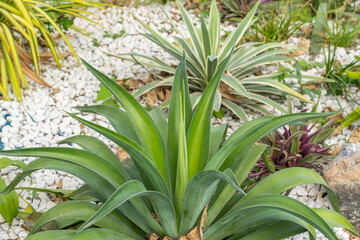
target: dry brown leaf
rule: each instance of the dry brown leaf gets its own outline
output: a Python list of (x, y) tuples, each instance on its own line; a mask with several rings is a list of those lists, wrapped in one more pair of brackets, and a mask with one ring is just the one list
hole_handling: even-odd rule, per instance
[(202, 231), (200, 227), (198, 226), (196, 226), (190, 233), (185, 236), (187, 238), (185, 239), (192, 240), (200, 240), (204, 239), (202, 237)]
[(57, 184), (57, 189), (62, 189), (63, 185), (62, 180), (59, 180)]
[(349, 240), (360, 240), (360, 238), (352, 234), (352, 233), (345, 229), (342, 229), (349, 234)]
[(299, 29), (299, 30), (303, 32), (307, 35), (310, 35), (311, 34), (313, 29), (309, 26), (307, 25), (303, 26)]
[(140, 88), (138, 87), (140, 82), (141, 82), (141, 80), (129, 79), (125, 81), (121, 80), (116, 80), (117, 83), (123, 87), (128, 90), (132, 90)]
[(163, 87), (155, 89), (155, 93), (156, 93), (158, 99), (162, 101), (166, 101), (166, 100), (170, 99), (171, 95), (171, 91), (170, 89), (165, 87)]
[(336, 111), (338, 110), (336, 109), (331, 106), (326, 106), (324, 107), (323, 108), (325, 113)]
[(121, 162), (129, 157), (129, 155), (125, 150), (120, 147), (118, 147), (117, 152), (117, 156)]
[(302, 88), (313, 90), (319, 90), (320, 88), (320, 84), (318, 83), (310, 83), (302, 85)]
[(49, 94), (52, 95), (56, 94), (60, 92), (60, 88), (55, 88), (57, 89), (53, 89), (53, 91)]
[(153, 232), (150, 237), (149, 240), (159, 240), (160, 238), (157, 234)]
[(326, 118), (327, 123), (328, 122), (332, 120), (331, 126), (332, 125), (334, 125), (338, 123), (342, 120), (343, 120), (343, 116), (341, 112), (336, 114), (335, 114)]
[(162, 239), (165, 240), (172, 240), (170, 237), (166, 236)]
[(56, 195), (52, 195), (51, 199), (49, 199), (57, 204), (59, 204), (65, 201), (66, 201), (66, 199), (62, 197)]
[(355, 127), (355, 128), (351, 136), (348, 141), (351, 143), (355, 144), (359, 142), (360, 136), (360, 131), (359, 127)]
[(306, 40), (308, 39), (302, 37), (300, 40), (299, 45), (298, 43), (298, 48), (300, 48), (300, 50), (295, 51), (290, 54), (293, 56), (299, 56), (303, 55), (309, 50), (310, 46), (310, 41)]
[(160, 222), (160, 221), (156, 215), (156, 214), (152, 212), (151, 215), (152, 213), (152, 215), (159, 224)]
[(155, 80), (152, 74), (149, 74), (145, 82), (147, 84), (151, 82), (155, 81)]
[(340, 145), (337, 144), (333, 149), (328, 152), (332, 155), (337, 155), (341, 152), (341, 148)]
[(147, 93), (146, 94), (146, 100), (148, 101), (145, 103), (151, 107), (153, 107), (157, 99), (157, 96), (154, 90), (152, 91), (151, 91)]

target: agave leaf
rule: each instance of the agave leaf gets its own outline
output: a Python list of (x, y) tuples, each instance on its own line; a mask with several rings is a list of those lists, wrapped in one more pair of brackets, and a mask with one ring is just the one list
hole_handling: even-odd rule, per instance
[(164, 144), (162, 141), (161, 136), (159, 132), (151, 118), (138, 102), (126, 90), (105, 75), (95, 69), (87, 63), (83, 61), (87, 68), (103, 83), (119, 102), (124, 108), (128, 114), (138, 136), (140, 141), (145, 148), (149, 153), (152, 159), (152, 162), (155, 164), (163, 178), (168, 183), (170, 177), (168, 171), (168, 165), (165, 158)]
[(236, 91), (237, 93), (238, 94), (245, 97), (249, 99), (251, 99), (251, 98), (245, 87), (244, 87), (240, 81), (231, 75), (229, 75), (225, 74), (222, 78), (222, 81), (228, 85)]
[(133, 92), (133, 97), (137, 98), (137, 97), (141, 96), (146, 93), (158, 87), (165, 86), (172, 86), (173, 84), (173, 77), (169, 77), (161, 81), (154, 81), (149, 83), (145, 85), (139, 89), (134, 93)]
[(218, 151), (225, 140), (228, 127), (228, 124), (221, 124), (223, 125), (216, 126), (212, 125), (211, 127), (210, 134), (210, 144), (209, 155), (209, 159), (211, 159), (214, 154)]
[[(208, 28), (203, 17), (203, 16), (200, 17), (201, 25), (201, 31), (202, 41), (202, 45), (204, 56), (205, 59), (207, 59), (209, 55), (210, 56), (212, 51), (211, 48), (210, 38)], [(210, 78), (211, 80), (211, 77)]]
[[(269, 176), (261, 181), (248, 192), (246, 196), (239, 201), (240, 202), (233, 207), (237, 205), (241, 205), (241, 202), (260, 194), (267, 193), (281, 193), (298, 185), (307, 184), (311, 183), (322, 184), (326, 189), (330, 200), (333, 206), (336, 211), (340, 211), (337, 198), (335, 194), (332, 189), (328, 186), (321, 176), (315, 172), (309, 169), (305, 168), (287, 168)], [(285, 182), (284, 179), (289, 179)]]
[[(135, 240), (134, 236), (131, 235), (131, 237), (125, 235), (118, 232), (113, 231), (105, 229), (89, 229), (85, 231), (77, 234), (76, 234), (72, 240), (96, 240), (100, 239), (115, 240)], [(144, 238), (140, 238), (138, 239), (142, 239)]]
[(96, 138), (91, 136), (79, 135), (77, 136), (71, 137), (58, 142), (58, 144), (73, 143), (77, 144), (78, 145), (83, 149), (94, 154), (95, 154), (104, 159), (107, 159), (112, 162), (112, 164), (121, 174), (127, 180), (131, 179), (130, 178), (128, 174), (122, 165), (118, 158), (108, 146), (101, 141)]
[[(29, 235), (31, 235), (39, 231), (45, 224), (50, 222), (64, 219), (81, 221), (85, 221), (88, 219), (99, 210), (100, 206), (93, 204), (89, 202), (79, 201), (68, 201), (55, 206), (43, 214), (32, 229)], [(141, 230), (136, 228), (132, 229), (128, 227), (124, 222), (127, 219), (122, 219), (112, 214), (108, 214), (96, 223), (96, 226), (107, 229), (126, 234), (127, 235), (132, 236), (136, 239), (141, 239)]]
[(172, 73), (172, 75), (175, 71), (175, 69), (165, 64), (163, 64), (155, 59), (141, 54), (137, 54), (133, 53), (129, 54), (122, 54), (116, 55), (109, 53), (105, 53), (109, 56), (110, 56), (126, 60), (136, 62), (144, 66), (145, 66), (157, 69), (168, 73)]
[(154, 107), (149, 113), (150, 116), (154, 122), (156, 126), (159, 131), (165, 146), (164, 146), (166, 149), (167, 145), (168, 134), (168, 130), (166, 127), (168, 123), (167, 124), (167, 119), (163, 111), (158, 107)]
[[(239, 239), (244, 236), (251, 234), (257, 230), (262, 229), (261, 225), (268, 225), (282, 220), (292, 222), (301, 227), (305, 232), (307, 229), (314, 238), (316, 236), (314, 228), (312, 226), (295, 216), (283, 211), (275, 209), (268, 208), (261, 211), (257, 209), (251, 209), (241, 213), (236, 216), (232, 219), (226, 219), (226, 221), (218, 221), (211, 225), (207, 228), (205, 228), (204, 237), (210, 240), (223, 239), (230, 236), (234, 237), (235, 236)], [(271, 234), (272, 239), (279, 239), (272, 236)]]
[(215, 93), (218, 87), (221, 78), (225, 70), (229, 60), (232, 55), (232, 51), (225, 61), (221, 64), (204, 92), (196, 109), (193, 115), (190, 126), (188, 131), (187, 140), (188, 152), (189, 180), (199, 172), (204, 169), (205, 166), (208, 159), (209, 149), (210, 125), (213, 104), (214, 104)]
[(157, 168), (153, 164), (151, 158), (147, 152), (134, 142), (126, 137), (108, 129), (78, 117), (73, 114), (68, 114), (80, 122), (98, 132), (120, 146), (122, 148), (131, 156), (138, 170), (141, 171), (141, 177), (145, 180), (145, 184), (149, 185), (151, 188), (163, 193), (168, 196), (170, 196), (169, 189)]
[(217, 55), (218, 53), (218, 48), (220, 44), (220, 20), (219, 13), (217, 9), (216, 2), (215, 0), (212, 0), (211, 5), (209, 17), (209, 32), (211, 44), (211, 55)]
[(193, 228), (197, 219), (207, 203), (209, 202), (217, 187), (220, 180), (224, 180), (237, 190), (239, 193), (245, 194), (240, 187), (238, 183), (236, 178), (230, 169), (223, 172), (213, 170), (203, 171), (197, 174), (189, 183), (184, 196), (182, 206), (180, 227), (179, 231), (180, 235), (185, 235), (190, 232)]
[[(254, 164), (258, 161), (259, 158), (268, 147), (267, 145), (263, 144), (254, 145), (248, 152), (243, 160), (241, 161), (242, 165), (238, 169), (238, 171), (234, 174), (239, 182), (243, 182), (246, 178), (253, 168)], [(236, 192), (232, 186), (228, 185), (223, 188), (218, 189), (219, 194), (215, 195), (216, 196), (215, 201), (211, 206), (208, 211), (208, 220), (206, 224), (209, 225), (212, 223), (228, 202)], [(239, 161), (238, 157), (233, 161)]]
[(127, 113), (124, 111), (116, 107), (107, 105), (92, 105), (94, 106), (76, 107), (74, 108), (79, 111), (84, 112), (93, 113), (101, 115), (108, 119), (109, 122), (116, 131), (117, 132), (129, 138), (139, 144), (139, 140), (133, 126)]
[(175, 212), (171, 203), (168, 198), (164, 195), (158, 192), (147, 191), (142, 183), (136, 180), (132, 180), (127, 182), (118, 188), (108, 199), (95, 214), (84, 223), (78, 230), (80, 232), (84, 230), (92, 225), (110, 213), (115, 209), (130, 199), (137, 196), (147, 196), (153, 204), (156, 214), (163, 226), (166, 233), (172, 237), (177, 236), (177, 229), (176, 225)]
[[(228, 238), (231, 239), (239, 239), (243, 240), (260, 239), (268, 240), (277, 239), (284, 239), (284, 238), (296, 235), (306, 231), (306, 228), (305, 228), (301, 226), (296, 223), (287, 221), (278, 221), (269, 225), (268, 224), (262, 227), (263, 228), (258, 228), (258, 230), (241, 238), (240, 238), (236, 235), (232, 238)], [(315, 238), (310, 235), (310, 240), (315, 240)]]
[(51, 147), (46, 148), (31, 148), (12, 150), (2, 151), (0, 154), (10, 156), (22, 156), (27, 157), (31, 156), (36, 157), (46, 157), (74, 163), (89, 169), (97, 173), (102, 176), (108, 181), (115, 187), (118, 186), (126, 181), (125, 177), (120, 175), (116, 168), (113, 164), (109, 159), (104, 159), (92, 153), (83, 150), (71, 148)]
[(312, 209), (321, 217), (332, 227), (337, 227), (344, 228), (351, 232), (354, 235), (359, 237), (359, 234), (356, 230), (349, 222), (346, 218), (339, 213), (328, 209), (323, 208), (321, 209)]
[[(295, 91), (285, 85), (280, 83), (273, 80), (261, 80), (254, 78), (249, 78), (247, 79), (242, 79), (241, 81), (242, 83), (259, 84), (266, 85), (279, 89), (284, 92), (296, 97), (307, 102), (313, 103), (312, 102), (312, 101)], [(263, 77), (265, 76), (260, 76)]]
[(243, 211), (246, 211), (251, 209), (255, 209), (259, 210), (268, 208), (281, 210), (293, 215), (312, 225), (325, 235), (329, 239), (333, 239), (337, 240), (338, 238), (327, 223), (318, 215), (310, 208), (298, 201), (289, 197), (277, 194), (262, 194), (249, 198), (246, 200), (241, 202), (241, 204), (236, 204), (231, 211), (222, 218), (223, 219), (231, 218), (236, 215)]
[(30, 240), (50, 240), (48, 239), (57, 240), (71, 240), (76, 232), (75, 230), (53, 230), (51, 231), (47, 231), (38, 233), (34, 235), (29, 236), (25, 239)]
[(249, 122), (248, 121), (245, 111), (239, 106), (235, 103), (224, 98), (222, 98), (222, 104), (230, 110), (238, 117), (243, 121), (245, 122)]
[[(174, 194), (176, 189), (175, 184), (176, 180), (178, 164), (177, 160), (179, 155), (179, 151), (181, 151), (184, 149), (179, 149), (179, 141), (181, 132), (180, 131), (180, 127), (182, 127), (184, 132), (187, 132), (191, 119), (192, 115), (192, 110), (191, 106), (186, 73), (185, 67), (186, 63), (185, 56), (179, 64), (176, 71), (174, 78), (174, 83), (171, 95), (168, 120), (168, 146), (167, 153), (169, 165), (172, 187)], [(183, 121), (184, 126), (180, 126), (180, 121)], [(179, 96), (183, 96), (182, 102), (180, 99), (182, 98)], [(181, 111), (182, 113), (183, 120), (181, 118)]]
[[(67, 162), (46, 158), (38, 158), (29, 164), (24, 168), (22, 173), (16, 176), (14, 180), (0, 193), (0, 196), (8, 193), (15, 188), (16, 185), (24, 178), (29, 175), (33, 172), (40, 169), (51, 169), (66, 172), (78, 177), (88, 184), (92, 188), (102, 195), (103, 199), (105, 199), (113, 193), (115, 189), (113, 186), (100, 175), (96, 174), (96, 173), (78, 165)], [(145, 215), (146, 221), (143, 216), (139, 216), (138, 212), (132, 206), (127, 203), (123, 205), (120, 209), (129, 219), (134, 222), (146, 232), (151, 232), (151, 230), (147, 224), (151, 222), (154, 226), (153, 227), (157, 228), (157, 227), (154, 221), (149, 221), (149, 217), (147, 213), (145, 209), (135, 201), (133, 201), (135, 207), (139, 207), (142, 211), (140, 212), (147, 214)]]
[[(179, 0), (176, 0), (177, 5), (179, 9), (184, 22), (187, 27), (187, 28), (189, 31), (192, 42), (195, 48), (197, 54), (201, 61), (203, 67), (204, 65), (205, 67), (205, 56), (202, 47), (200, 39), (195, 28), (193, 24), (182, 5)], [(230, 47), (229, 51), (231, 49)]]

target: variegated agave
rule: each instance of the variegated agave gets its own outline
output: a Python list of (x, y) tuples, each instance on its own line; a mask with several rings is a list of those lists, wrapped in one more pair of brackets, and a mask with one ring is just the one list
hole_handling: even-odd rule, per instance
[[(274, 174), (260, 182), (246, 193), (240, 187), (267, 146), (256, 142), (275, 129), (287, 124), (330, 115), (330, 114), (299, 113), (276, 117), (268, 116), (259, 118), (244, 124), (225, 141), (227, 125), (211, 126), (212, 107), (220, 80), (231, 58), (231, 52), (214, 73), (212, 78), (193, 112), (189, 92), (185, 58), (182, 59), (175, 72), (168, 119), (159, 108), (154, 108), (149, 114), (126, 90), (104, 75), (85, 63), (88, 68), (109, 90), (119, 102), (124, 110), (111, 106), (100, 105), (76, 108), (84, 113), (89, 112), (99, 114), (107, 118), (115, 130), (111, 130), (83, 119), (76, 114), (69, 114), (75, 119), (108, 138), (129, 153), (130, 158), (123, 162), (101, 141), (93, 137), (82, 135), (69, 138), (60, 143), (76, 143), (81, 149), (65, 147), (35, 148), (1, 151), (0, 155), (39, 157), (27, 165), (22, 171), (0, 194), (6, 196), (26, 176), (35, 171), (42, 169), (54, 169), (72, 174), (83, 180), (86, 184), (72, 193), (64, 195), (68, 200), (45, 212), (32, 229), (28, 240), (56, 239), (61, 240), (91, 240), (95, 239), (134, 240), (146, 239), (150, 234), (176, 239), (194, 230), (203, 234), (203, 239), (211, 240), (228, 239), (279, 239), (303, 232), (308, 231), (312, 240), (316, 238), (315, 227), (329, 239), (338, 239), (330, 227), (343, 227), (357, 235), (351, 224), (339, 213), (326, 209), (311, 209), (298, 201), (283, 195), (281, 193), (299, 184), (316, 183), (324, 185), (335, 209), (339, 210), (336, 196), (317, 173), (305, 168), (295, 168), (285, 169)], [(39, 232), (46, 223), (55, 222), (55, 230)], [(201, 217), (203, 212), (207, 212), (207, 218)], [(82, 201), (74, 200), (81, 196)]]
[[(282, 49), (287, 46), (279, 43), (270, 43), (266, 44), (256, 43), (251, 43), (239, 44), (244, 34), (254, 21), (253, 18), (259, 3), (257, 3), (242, 21), (235, 31), (234, 31), (222, 42), (220, 35), (220, 19), (215, 0), (213, 0), (207, 25), (203, 17), (200, 18), (201, 22), (200, 29), (197, 30), (182, 6), (178, 0), (177, 4), (182, 16), (182, 18), (189, 32), (190, 38), (182, 37), (175, 37), (177, 43), (172, 43), (165, 39), (158, 33), (139, 19), (134, 16), (149, 32), (142, 35), (160, 46), (171, 55), (180, 60), (184, 52), (186, 53), (187, 67), (190, 74), (189, 79), (189, 86), (192, 93), (191, 96), (192, 100), (196, 102), (209, 83), (217, 69), (225, 60), (232, 48), (236, 48), (226, 69), (226, 73), (221, 77), (221, 82), (219, 90), (217, 91), (213, 110), (218, 111), (221, 105), (225, 106), (246, 122), (248, 120), (244, 111), (245, 108), (270, 114), (272, 113), (261, 106), (265, 104), (282, 112), (287, 114), (286, 110), (275, 101), (269, 98), (276, 95), (279, 99), (285, 95), (290, 94), (305, 101), (309, 100), (290, 88), (278, 82), (277, 77), (282, 73), (273, 73), (265, 75), (255, 76), (253, 74), (259, 71), (259, 67), (289, 60), (291, 58), (283, 56), (293, 50), (289, 49)], [(166, 72), (172, 75), (175, 73), (175, 69), (158, 59), (140, 54), (132, 53), (133, 54), (126, 53), (118, 55), (111, 55), (127, 60), (136, 62), (146, 67), (152, 68)], [(156, 87), (172, 85), (173, 77), (165, 78), (158, 76), (164, 80), (151, 82), (135, 93), (134, 96), (137, 97)], [(177, 29), (174, 23), (174, 29)], [(168, 17), (171, 22), (173, 21)]]

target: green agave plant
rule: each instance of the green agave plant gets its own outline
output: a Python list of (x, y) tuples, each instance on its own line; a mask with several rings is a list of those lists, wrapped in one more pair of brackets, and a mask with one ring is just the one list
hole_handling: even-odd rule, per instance
[[(22, 100), (21, 88), (28, 88), (28, 83), (25, 76), (28, 76), (36, 82), (50, 87), (47, 83), (40, 78), (40, 62), (47, 62), (47, 59), (52, 56), (59, 68), (61, 67), (62, 55), (57, 47), (54, 37), (51, 33), (51, 29), (57, 31), (64, 40), (72, 53), (77, 58), (75, 53), (70, 43), (63, 30), (61, 22), (64, 18), (58, 18), (62, 15), (80, 17), (92, 22), (94, 22), (81, 14), (91, 14), (81, 8), (87, 6), (98, 7), (98, 3), (93, 3), (86, 0), (68, 0), (57, 2), (42, 0), (0, 0), (0, 93), (5, 100), (10, 100), (8, 85), (8, 81), (12, 86), (12, 90), (17, 100)], [(45, 53), (40, 53), (40, 43), (46, 44), (46, 48), (50, 49), (51, 54)], [(76, 30), (83, 31), (75, 26), (70, 26)], [(69, 23), (64, 27), (68, 28)]]
[[(28, 240), (54, 239), (59, 240), (80, 239), (145, 239), (152, 234), (173, 239), (186, 235), (194, 229), (203, 233), (203, 239), (279, 239), (299, 233), (309, 231), (312, 240), (316, 237), (315, 228), (322, 232), (328, 239), (338, 239), (330, 227), (343, 227), (357, 235), (356, 231), (352, 226), (340, 213), (326, 209), (311, 209), (298, 201), (280, 194), (298, 184), (315, 183), (324, 185), (335, 209), (339, 211), (337, 199), (334, 193), (317, 173), (305, 168), (284, 169), (262, 180), (245, 193), (240, 187), (267, 146), (256, 142), (272, 131), (284, 125), (315, 118), (327, 116), (331, 114), (298, 113), (277, 117), (265, 116), (246, 123), (225, 140), (227, 125), (213, 126), (211, 122), (212, 110), (217, 88), (224, 72), (231, 59), (231, 52), (214, 74), (203, 94), (195, 110), (193, 112), (189, 92), (185, 57), (180, 61), (174, 76), (174, 82), (169, 111), (168, 120), (159, 108), (155, 108), (149, 113), (123, 88), (85, 62), (88, 69), (103, 83), (119, 102), (124, 110), (106, 105), (78, 107), (81, 112), (95, 113), (106, 117), (116, 131), (114, 131), (88, 121), (75, 114), (69, 113), (72, 117), (111, 140), (129, 153), (130, 158), (122, 162), (115, 155), (104, 143), (93, 137), (82, 135), (69, 138), (60, 143), (76, 143), (81, 149), (66, 147), (35, 148), (1, 151), (1, 155), (26, 157), (25, 156), (39, 157), (23, 168), (22, 172), (0, 193), (1, 198), (9, 194), (24, 177), (39, 169), (54, 169), (72, 174), (83, 180), (86, 184), (74, 192), (64, 195), (69, 201), (63, 202), (44, 213), (31, 230)], [(49, 222), (56, 222), (54, 231), (38, 232)]]
[[(183, 37), (176, 37), (176, 43), (172, 43), (165, 39), (150, 27), (134, 16), (149, 32), (142, 35), (160, 46), (171, 55), (180, 60), (184, 51), (186, 53), (187, 67), (190, 74), (189, 79), (189, 86), (192, 93), (191, 97), (194, 102), (200, 99), (202, 93), (210, 82), (216, 71), (225, 60), (232, 48), (236, 48), (226, 69), (226, 73), (221, 78), (222, 83), (216, 94), (214, 105), (214, 110), (218, 111), (222, 105), (228, 108), (240, 118), (247, 122), (247, 118), (244, 109), (246, 108), (266, 113), (270, 115), (272, 114), (259, 104), (265, 104), (282, 112), (287, 113), (285, 109), (269, 97), (274, 95), (281, 98), (285, 95), (289, 94), (306, 101), (310, 101), (300, 94), (286, 86), (278, 82), (277, 78), (282, 73), (272, 73), (267, 75), (255, 76), (253, 74), (258, 71), (260, 67), (267, 65), (290, 60), (290, 57), (283, 56), (294, 49), (282, 49), (287, 47), (279, 43), (270, 43), (266, 44), (254, 43), (239, 44), (244, 34), (254, 22), (253, 18), (259, 3), (257, 3), (242, 21), (238, 27), (222, 42), (220, 35), (220, 19), (215, 0), (213, 0), (207, 25), (203, 17), (200, 18), (201, 22), (200, 29), (197, 30), (179, 1), (177, 3), (179, 9), (183, 20), (189, 32), (190, 38)], [(130, 54), (127, 53), (118, 55), (109, 55), (136, 62), (146, 67), (152, 68), (166, 72), (172, 75), (175, 73), (175, 69), (158, 59), (136, 53)], [(159, 81), (150, 82), (133, 95), (137, 97), (159, 86), (168, 86), (173, 84), (173, 76)], [(164, 10), (171, 23), (172, 21)], [(241, 103), (239, 106), (233, 102)], [(174, 28), (177, 29), (174, 23)]]

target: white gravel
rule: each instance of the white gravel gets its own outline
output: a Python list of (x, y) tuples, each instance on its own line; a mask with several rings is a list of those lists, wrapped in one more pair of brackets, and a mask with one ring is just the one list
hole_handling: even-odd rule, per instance
[[(65, 67), (60, 70), (50, 66), (42, 66), (42, 78), (56, 89), (60, 89), (59, 93), (48, 88), (30, 83), (31, 89), (25, 92), (23, 105), (17, 102), (10, 102), (0, 101), (0, 149), (10, 149), (26, 147), (34, 147), (57, 146), (57, 142), (65, 138), (79, 134), (83, 130), (89, 134), (100, 138), (115, 149), (115, 145), (87, 128), (81, 129), (79, 123), (67, 115), (65, 111), (72, 112), (72, 107), (94, 104), (99, 88), (99, 82), (84, 67), (79, 67), (74, 57), (65, 57), (64, 63)], [(89, 9), (95, 14), (90, 17), (105, 27), (103, 28), (80, 19), (75, 19), (75, 24), (90, 33), (91, 39), (73, 31), (69, 31), (70, 40), (76, 52), (94, 67), (106, 74), (115, 74), (118, 79), (131, 77), (137, 79), (146, 80), (148, 73), (139, 66), (108, 56), (102, 52), (109, 52), (115, 54), (126, 52), (135, 52), (157, 57), (168, 63), (176, 64), (175, 60), (159, 47), (137, 34), (143, 28), (132, 18), (131, 12), (153, 28), (158, 30), (166, 38), (171, 38), (174, 34), (171, 26), (159, 7), (154, 5), (135, 8), (110, 8), (103, 10)], [(20, 186), (46, 188), (56, 188), (60, 180), (64, 189), (76, 189), (82, 184), (81, 180), (67, 174), (50, 170), (44, 170), (33, 173), (31, 178), (26, 178)], [(327, 197), (323, 197), (324, 189), (314, 184), (296, 187), (290, 192), (290, 196), (298, 199), (311, 207), (330, 207)], [(15, 219), (11, 229), (4, 223), (0, 225), (0, 240), (26, 238), (27, 231), (21, 227), (22, 221)], [(46, 194), (40, 193), (34, 197), (30, 192), (23, 191), (20, 195), (29, 201), (37, 211), (44, 211), (55, 205)], [(345, 62), (351, 61), (354, 55), (360, 55), (360, 46), (350, 49), (340, 49), (338, 58)], [(9, 167), (1, 171), (1, 176), (7, 184), (12, 181), (18, 172), (15, 167)], [(241, 125), (238, 121), (229, 116), (222, 119), (216, 119), (217, 123), (229, 122), (231, 132)], [(319, 111), (321, 111), (323, 106), (336, 106), (334, 97), (322, 96)], [(344, 129), (341, 135), (333, 137), (328, 143), (341, 143), (352, 133)], [(84, 117), (106, 127), (110, 127), (103, 117), (89, 115)], [(121, 38), (104, 38), (105, 31), (112, 33), (119, 33), (123, 29), (127, 34)], [(179, 18), (178, 12), (169, 4), (164, 6), (165, 10), (171, 17)], [(354, 106), (345, 99), (340, 99), (343, 107), (350, 105), (345, 111), (349, 113)], [(340, 229), (335, 231), (341, 239), (346, 240), (350, 237)], [(311, 74), (320, 75), (324, 69), (315, 69), (307, 72)], [(61, 52), (69, 52), (64, 43), (59, 41)], [(291, 239), (308, 239), (307, 234), (301, 234)], [(358, 89), (352, 89), (358, 98), (360, 94)], [(180, 30), (186, 33), (184, 25), (179, 24)], [(323, 62), (321, 54), (314, 61)], [(300, 57), (309, 60), (310, 56), (306, 54)], [(193, 21), (198, 23), (198, 18), (191, 15)], [(97, 40), (99, 47), (94, 46), (93, 39)], [(26, 163), (34, 159), (32, 158), (23, 159)], [(21, 208), (27, 207), (21, 202)], [(227, 26), (228, 31), (234, 26)], [(297, 42), (295, 38), (289, 41)], [(296, 107), (301, 104), (295, 102)], [(295, 87), (297, 82), (293, 82)], [(0, 223), (4, 221), (0, 218)]]

